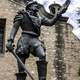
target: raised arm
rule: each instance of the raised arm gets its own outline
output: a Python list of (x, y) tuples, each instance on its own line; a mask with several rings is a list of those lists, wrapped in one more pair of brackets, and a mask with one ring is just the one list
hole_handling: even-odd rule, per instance
[(63, 5), (60, 10), (56, 13), (52, 19), (44, 18), (40, 21), (42, 21), (42, 25), (49, 26), (50, 26), (54, 25), (60, 16), (64, 13), (65, 13), (70, 3), (70, 0), (67, 0)]

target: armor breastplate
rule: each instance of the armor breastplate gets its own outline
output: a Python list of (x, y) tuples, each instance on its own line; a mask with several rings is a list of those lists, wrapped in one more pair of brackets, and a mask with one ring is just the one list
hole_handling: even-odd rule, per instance
[(40, 29), (41, 25), (41, 19), (39, 17), (31, 16), (30, 14), (30, 17), (35, 27), (39, 27)]
[(25, 13), (24, 15), (22, 29), (23, 27), (22, 31), (23, 29), (27, 31), (31, 31), (39, 35), (40, 35), (41, 30), (40, 32), (41, 23), (41, 19), (38, 17), (34, 17), (36, 16), (29, 15), (29, 13)]

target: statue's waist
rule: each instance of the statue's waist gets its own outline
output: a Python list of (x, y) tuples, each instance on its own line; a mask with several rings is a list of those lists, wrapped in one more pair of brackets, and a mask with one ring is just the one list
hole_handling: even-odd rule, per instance
[(24, 34), (28, 34), (34, 36), (39, 37), (40, 35), (32, 31), (22, 31), (22, 36)]

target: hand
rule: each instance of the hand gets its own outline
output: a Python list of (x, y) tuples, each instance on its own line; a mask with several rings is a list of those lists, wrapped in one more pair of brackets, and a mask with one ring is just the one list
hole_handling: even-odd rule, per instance
[(63, 4), (62, 9), (62, 13), (65, 13), (68, 8), (69, 5), (71, 1), (69, 0), (68, 0)]
[(61, 14), (65, 13), (67, 9), (67, 7), (65, 8), (63, 8)]
[(14, 48), (14, 46), (12, 42), (13, 41), (8, 41), (8, 43), (6, 45), (7, 50), (11, 52)]

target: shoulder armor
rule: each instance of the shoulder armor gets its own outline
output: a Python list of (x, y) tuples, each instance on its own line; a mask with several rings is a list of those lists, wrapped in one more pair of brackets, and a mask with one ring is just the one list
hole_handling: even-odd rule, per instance
[(18, 11), (14, 19), (14, 22), (19, 21), (20, 21), (24, 18), (23, 17), (24, 10), (19, 10), (21, 11)]

